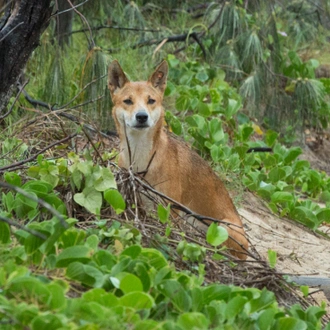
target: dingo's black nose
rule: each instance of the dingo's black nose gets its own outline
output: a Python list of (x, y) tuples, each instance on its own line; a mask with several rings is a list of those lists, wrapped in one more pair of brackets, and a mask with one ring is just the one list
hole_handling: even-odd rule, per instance
[(136, 115), (136, 119), (138, 123), (143, 124), (148, 120), (148, 114), (145, 112), (138, 112)]

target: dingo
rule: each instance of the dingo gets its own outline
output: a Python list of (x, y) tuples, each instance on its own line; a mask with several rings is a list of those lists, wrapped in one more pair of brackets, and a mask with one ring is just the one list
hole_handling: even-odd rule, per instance
[(232, 223), (237, 226), (226, 226), (230, 237), (225, 243), (231, 253), (241, 259), (246, 259), (248, 244), (240, 218), (223, 183), (213, 171), (206, 161), (182, 142), (170, 136), (163, 127), (164, 117), (164, 110), (162, 106), (163, 95), (165, 90), (168, 70), (168, 65), (165, 60), (158, 66), (147, 82), (130, 82), (116, 60), (110, 64), (108, 74), (108, 85), (114, 106), (112, 112), (120, 139), (120, 147), (119, 166), (126, 168), (132, 167), (134, 172), (145, 172), (145, 178), (148, 183), (159, 191), (189, 208), (198, 214)]

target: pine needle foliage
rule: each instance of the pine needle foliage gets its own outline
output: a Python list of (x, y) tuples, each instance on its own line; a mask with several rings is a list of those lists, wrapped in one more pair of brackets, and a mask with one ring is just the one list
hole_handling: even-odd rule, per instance
[(112, 122), (110, 108), (111, 110), (111, 103), (108, 96), (109, 92), (107, 89), (107, 68), (110, 58), (99, 48), (94, 48), (87, 53), (82, 67), (80, 83), (80, 90), (84, 90), (80, 98), (80, 103), (83, 104), (82, 108), (83, 112), (90, 116), (90, 118), (95, 118), (97, 122), (101, 124), (101, 129), (111, 128), (113, 127)]
[(123, 17), (126, 22), (127, 22), (127, 26), (131, 28), (144, 28), (146, 24), (143, 16), (138, 5), (133, 1), (130, 1), (124, 8), (123, 13)]
[[(205, 18), (204, 19), (207, 24), (211, 24), (215, 22), (214, 28), (211, 30), (212, 35), (222, 36), (220, 42), (226, 42), (231, 39), (235, 39), (246, 27), (246, 17), (243, 9), (235, 5), (235, 1), (229, 1), (224, 3), (212, 2), (209, 6), (205, 14)], [(219, 19), (216, 18), (220, 15)]]
[(288, 23), (288, 30), (289, 40), (294, 46), (296, 48), (309, 41), (314, 41), (317, 37), (318, 31), (318, 27), (320, 23), (320, 17), (317, 9), (315, 5), (307, 1), (297, 0), (293, 1), (286, 1), (284, 7), (279, 7), (278, 14), (280, 18), (285, 19)]
[(243, 72), (241, 63), (239, 55), (236, 50), (236, 48), (232, 40), (228, 40), (226, 46), (220, 48), (216, 56), (216, 58), (219, 62), (221, 61), (223, 68), (226, 72), (226, 76), (228, 80), (232, 81), (239, 80), (243, 78)]
[(48, 74), (45, 78), (44, 87), (42, 97), (45, 101), (51, 104), (61, 105), (67, 100), (68, 94), (68, 87), (67, 89), (68, 82), (68, 78), (67, 74), (68, 72), (65, 68), (65, 61), (60, 57), (62, 57), (59, 53), (61, 52), (60, 49), (57, 49), (58, 55), (53, 57), (48, 70), (47, 69)]
[(243, 83), (240, 88), (240, 92), (243, 97), (247, 100), (251, 100), (254, 104), (258, 104), (260, 102), (261, 92), (261, 82), (260, 75), (256, 72), (252, 73), (254, 74), (249, 75), (249, 77), (245, 79)]
[[(212, 43), (210, 49), (211, 61), (226, 72), (226, 80), (239, 85), (239, 90), (245, 101), (246, 108), (250, 114), (266, 122), (271, 128), (280, 130), (285, 127), (285, 122), (290, 125), (293, 110), (297, 112), (299, 120), (295, 122), (295, 127), (303, 127), (308, 121), (308, 125), (318, 126), (320, 109), (326, 109), (321, 101), (324, 95), (322, 84), (315, 79), (314, 71), (318, 64), (312, 60), (303, 61), (298, 54), (299, 47), (306, 47), (306, 43), (314, 41), (319, 32), (320, 22), (317, 4), (304, 1), (251, 1), (247, 2), (233, 1), (222, 2), (218, 1), (210, 4), (204, 18), (205, 22), (209, 25), (216, 22), (209, 33)], [(269, 120), (276, 117), (283, 119), (280, 127), (277, 120)], [(305, 83), (296, 83), (298, 78), (309, 80)], [(289, 106), (293, 106), (290, 112)]]
[(242, 55), (242, 65), (246, 72), (249, 72), (257, 65), (262, 61), (263, 52), (263, 48), (257, 32), (256, 29), (255, 29), (242, 34), (240, 38), (241, 49), (243, 50)]
[(300, 115), (303, 120), (306, 121), (315, 126), (317, 121), (317, 116), (318, 112), (321, 107), (325, 94), (324, 86), (321, 82), (314, 79), (303, 79), (299, 78), (296, 83), (296, 86), (294, 92), (294, 99), (296, 103), (297, 109), (299, 109)]

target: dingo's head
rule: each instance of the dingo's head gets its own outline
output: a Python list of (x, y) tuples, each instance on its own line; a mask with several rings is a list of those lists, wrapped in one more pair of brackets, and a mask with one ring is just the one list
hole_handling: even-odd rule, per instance
[(168, 65), (165, 60), (159, 65), (151, 76), (148, 81), (140, 82), (130, 82), (117, 61), (115, 60), (109, 65), (108, 76), (108, 85), (114, 106), (112, 111), (116, 123), (117, 129), (120, 134), (127, 130), (142, 131), (153, 127), (160, 122), (162, 126), (163, 113), (162, 102), (165, 89), (168, 70)]

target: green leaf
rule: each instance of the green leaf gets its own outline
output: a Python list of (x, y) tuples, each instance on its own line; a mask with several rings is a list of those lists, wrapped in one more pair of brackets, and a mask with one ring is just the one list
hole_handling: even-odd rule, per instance
[(214, 142), (219, 142), (225, 137), (221, 122), (218, 118), (212, 118), (212, 119), (209, 123), (209, 130), (211, 135)]
[(59, 310), (65, 307), (67, 303), (67, 301), (65, 295), (65, 291), (63, 287), (58, 283), (54, 281), (47, 285), (47, 287), (51, 294), (51, 299), (49, 304), (50, 304), (51, 309), (55, 310)]
[(320, 222), (319, 221), (315, 214), (311, 210), (306, 207), (302, 206), (299, 206), (294, 208), (292, 212), (290, 214), (292, 218), (302, 223), (308, 227), (314, 230), (317, 228)]
[(160, 251), (150, 248), (143, 248), (142, 253), (141, 251), (141, 256), (144, 257), (148, 264), (155, 268), (159, 270), (160, 269), (168, 265), (166, 260)]
[(270, 181), (275, 184), (279, 181), (283, 180), (286, 176), (286, 171), (281, 168), (275, 167), (269, 172), (268, 176)]
[(80, 245), (75, 245), (77, 246), (72, 246), (65, 249), (59, 254), (57, 258), (56, 267), (65, 267), (69, 265), (71, 263), (78, 261), (82, 263), (86, 263), (90, 261), (93, 250), (86, 246)]
[(79, 161), (77, 164), (77, 169), (83, 174), (87, 177), (91, 175), (93, 171), (92, 172), (93, 166), (93, 165), (91, 161)]
[(61, 328), (65, 325), (62, 322), (60, 317), (49, 312), (45, 312), (45, 313), (40, 314), (32, 320), (32, 330), (56, 330)]
[(196, 114), (194, 115), (185, 119), (188, 124), (192, 127), (197, 127), (200, 131), (204, 131), (206, 127), (206, 122), (205, 118), (199, 115)]
[(303, 294), (304, 297), (307, 297), (309, 294), (309, 287), (307, 286), (300, 286), (300, 289)]
[(167, 96), (174, 94), (176, 90), (176, 87), (172, 82), (168, 81), (166, 85), (166, 87), (164, 95)]
[(257, 191), (258, 195), (259, 195), (265, 199), (270, 200), (272, 195), (274, 192), (276, 188), (274, 185), (265, 183), (266, 182), (262, 181), (260, 183), (260, 187)]
[(325, 222), (330, 223), (330, 208), (324, 208), (322, 209), (316, 213), (317, 218), (319, 222), (320, 223)]
[(119, 288), (126, 294), (130, 292), (141, 291), (143, 291), (143, 286), (141, 281), (138, 277), (133, 274), (127, 273), (124, 274), (126, 275), (122, 277), (121, 278), (119, 273), (116, 277), (120, 279), (120, 283)]
[(177, 248), (177, 252), (181, 255), (186, 259), (193, 261), (197, 261), (202, 262), (205, 258), (206, 251), (205, 247), (203, 247), (197, 244), (193, 243), (189, 243), (185, 241), (181, 241), (178, 245)]
[(183, 111), (188, 109), (190, 105), (190, 97), (187, 95), (180, 95), (176, 100), (175, 106), (178, 111)]
[(40, 168), (39, 175), (40, 175), (40, 179), (48, 183), (54, 187), (56, 187), (59, 181), (59, 170), (57, 166), (53, 165), (47, 165), (49, 166)]
[(94, 235), (91, 235), (87, 237), (85, 245), (91, 249), (96, 250), (97, 250), (99, 242), (99, 239), (97, 235), (93, 234)]
[(169, 300), (175, 307), (179, 312), (189, 311), (192, 303), (191, 298), (183, 287), (177, 280), (171, 280), (164, 280), (158, 287), (160, 292), (168, 298)]
[[(42, 248), (42, 252), (47, 254), (54, 249), (55, 244), (58, 240), (61, 235), (68, 229), (64, 227), (61, 221), (56, 218), (52, 221), (52, 225), (54, 229), (52, 234), (48, 237), (44, 244)], [(72, 219), (67, 219), (66, 222), (69, 225), (73, 225), (77, 220), (70, 218)]]
[(227, 120), (229, 120), (233, 115), (237, 113), (237, 112), (241, 106), (240, 102), (237, 102), (239, 101), (233, 99), (229, 99), (228, 101), (228, 105), (226, 109), (225, 110), (225, 115)]
[(148, 292), (150, 288), (151, 284), (151, 280), (150, 275), (144, 263), (138, 262), (135, 267), (135, 272), (136, 274), (140, 279), (142, 283), (143, 287), (143, 291)]
[(275, 296), (273, 292), (266, 290), (268, 289), (263, 289), (261, 292), (260, 296), (253, 299), (248, 303), (250, 306), (250, 313), (253, 313), (258, 312), (265, 309), (271, 305), (274, 304), (276, 307), (276, 301)]
[(247, 298), (242, 296), (237, 296), (233, 298), (228, 302), (226, 310), (226, 316), (228, 319), (232, 319), (236, 317), (243, 309), (243, 308), (247, 301)]
[(265, 137), (265, 141), (266, 143), (269, 147), (273, 147), (277, 139), (278, 135), (278, 133), (272, 130), (268, 130), (266, 133)]
[(116, 213), (116, 214), (120, 214), (126, 209), (126, 205), (125, 201), (119, 191), (114, 189), (109, 189), (104, 192), (104, 199), (112, 206)]
[(271, 268), (275, 268), (277, 261), (277, 252), (273, 250), (269, 249), (268, 248), (267, 254), (268, 252), (268, 256), (269, 264)]
[(147, 309), (151, 309), (154, 305), (154, 301), (152, 297), (148, 294), (143, 292), (131, 292), (127, 294), (126, 294), (119, 299), (119, 304), (126, 307), (130, 307), (136, 310)]
[(118, 299), (114, 294), (110, 292), (106, 292), (104, 289), (100, 288), (93, 288), (95, 289), (91, 289), (88, 291), (83, 293), (82, 298), (84, 300), (88, 302), (95, 302), (105, 307), (113, 308), (113, 307), (118, 305)]
[(297, 147), (293, 147), (295, 148), (290, 148), (287, 154), (284, 159), (284, 163), (287, 164), (289, 164), (293, 162), (302, 152), (301, 148)]
[(271, 197), (271, 201), (274, 203), (279, 203), (290, 202), (294, 200), (294, 197), (292, 193), (287, 192), (283, 192), (279, 191), (280, 192), (275, 192)]
[[(41, 245), (45, 242), (45, 240), (41, 238), (31, 234), (29, 234), (26, 238), (24, 242), (24, 246), (27, 254), (29, 255), (33, 254), (36, 250), (38, 250)], [(33, 229), (47, 236), (49, 235), (49, 233), (41, 229), (40, 226), (31, 226), (30, 224), (29, 228), (32, 229)]]
[(241, 133), (242, 135), (242, 140), (243, 142), (248, 141), (249, 137), (250, 137), (254, 130), (253, 129), (251, 126), (244, 126)]
[[(2, 202), (6, 211), (10, 213), (13, 211), (14, 207), (15, 198), (13, 193), (11, 191), (7, 193), (8, 194), (2, 193), (1, 199), (2, 197)], [(330, 196), (330, 193), (329, 194)]]
[(181, 135), (183, 130), (182, 127), (181, 121), (174, 115), (169, 111), (166, 111), (165, 117), (167, 124), (168, 122), (174, 134), (179, 135)]
[(4, 174), (4, 178), (7, 183), (16, 186), (21, 187), (21, 183), (22, 184), (20, 176), (17, 173), (13, 172), (5, 172)]
[(10, 282), (8, 288), (6, 289), (6, 293), (10, 298), (14, 297), (23, 301), (32, 303), (37, 303), (43, 305), (47, 305), (51, 299), (51, 293), (47, 287), (47, 285), (43, 283), (39, 280), (33, 277), (20, 277), (16, 278)]
[(78, 230), (77, 228), (69, 228), (64, 232), (60, 238), (62, 244), (64, 249), (65, 248), (70, 247), (76, 245), (83, 245), (83, 243), (86, 237), (86, 232), (82, 230)]
[(306, 323), (301, 320), (291, 317), (282, 317), (277, 321), (276, 328), (274, 329), (283, 330), (306, 330), (307, 328), (307, 327)]
[[(31, 199), (20, 194), (17, 194), (14, 202), (13, 205), (17, 217), (23, 219), (27, 217), (29, 212), (32, 211), (37, 211), (38, 209), (38, 202), (35, 201)], [(37, 198), (37, 195), (33, 193), (28, 194), (32, 197)]]
[(257, 321), (258, 327), (259, 325), (260, 330), (269, 330), (274, 328), (270, 327), (273, 325), (274, 321), (274, 317), (277, 312), (278, 311), (274, 308), (271, 308), (261, 311), (261, 313)]
[(100, 214), (100, 210), (102, 205), (102, 194), (93, 187), (87, 187), (80, 193), (76, 193), (74, 196), (74, 201), (78, 204), (84, 207), (89, 211), (94, 214)]
[(11, 233), (9, 224), (6, 223), (0, 220), (0, 242), (4, 244), (10, 243), (11, 241), (11, 237), (10, 239)]
[(272, 168), (272, 167), (277, 165), (278, 163), (277, 159), (272, 155), (270, 154), (266, 154), (264, 158), (263, 156), (263, 162), (265, 167), (268, 168)]
[(102, 272), (100, 271), (95, 267), (89, 265), (85, 265), (79, 262), (71, 262), (67, 268), (66, 272), (66, 276), (69, 278), (80, 282), (91, 287), (98, 287), (98, 288), (102, 286), (104, 281), (104, 276)]
[(140, 254), (142, 250), (141, 246), (139, 245), (133, 245), (128, 247), (120, 254), (122, 255), (126, 255), (132, 258), (132, 259), (136, 259)]
[(218, 246), (223, 243), (228, 239), (228, 233), (226, 229), (224, 227), (220, 226), (216, 223), (212, 223), (209, 227), (207, 231), (207, 237), (206, 235), (207, 242), (213, 246)]
[(209, 77), (206, 71), (202, 70), (204, 71), (199, 71), (196, 75), (196, 77), (199, 81), (204, 82), (206, 82), (209, 78)]
[(240, 159), (238, 154), (234, 153), (228, 158), (227, 168), (233, 171), (237, 171), (239, 169), (240, 163)]
[(204, 314), (196, 312), (192, 312), (188, 313), (184, 313), (179, 316), (177, 322), (180, 327), (185, 330), (198, 329), (208, 329), (210, 321), (208, 320)]
[(117, 263), (117, 261), (116, 257), (112, 255), (109, 251), (105, 250), (98, 250), (93, 256), (93, 260), (103, 271), (103, 269), (107, 271), (111, 270), (113, 266)]
[(198, 113), (205, 117), (207, 117), (211, 115), (211, 113), (210, 106), (208, 104), (201, 101), (199, 101), (197, 105)]
[(293, 171), (296, 172), (308, 169), (310, 168), (310, 163), (308, 161), (304, 160), (297, 160), (296, 162), (295, 160), (293, 167)]
[[(141, 320), (136, 323), (134, 327), (134, 330), (155, 330), (159, 328), (159, 321), (155, 321), (151, 319), (146, 319), (148, 320)], [(162, 325), (164, 325), (164, 322), (162, 322)], [(166, 329), (170, 329), (171, 328), (167, 328)], [(163, 329), (165, 329), (165, 328), (164, 326)]]
[(81, 186), (83, 178), (83, 174), (76, 168), (72, 171), (72, 175), (71, 178), (74, 184), (79, 191), (81, 188)]
[(161, 204), (159, 204), (157, 210), (159, 219), (162, 224), (168, 223), (169, 222), (170, 210), (170, 203), (166, 208)]
[(94, 183), (94, 187), (97, 191), (101, 191), (102, 192), (112, 188), (117, 189), (117, 185), (113, 174), (109, 168), (103, 167), (100, 170), (100, 176)]
[(276, 183), (279, 181), (283, 180), (286, 176), (286, 172), (282, 168), (276, 167), (275, 166), (268, 174), (269, 180), (273, 183), (275, 184)]

